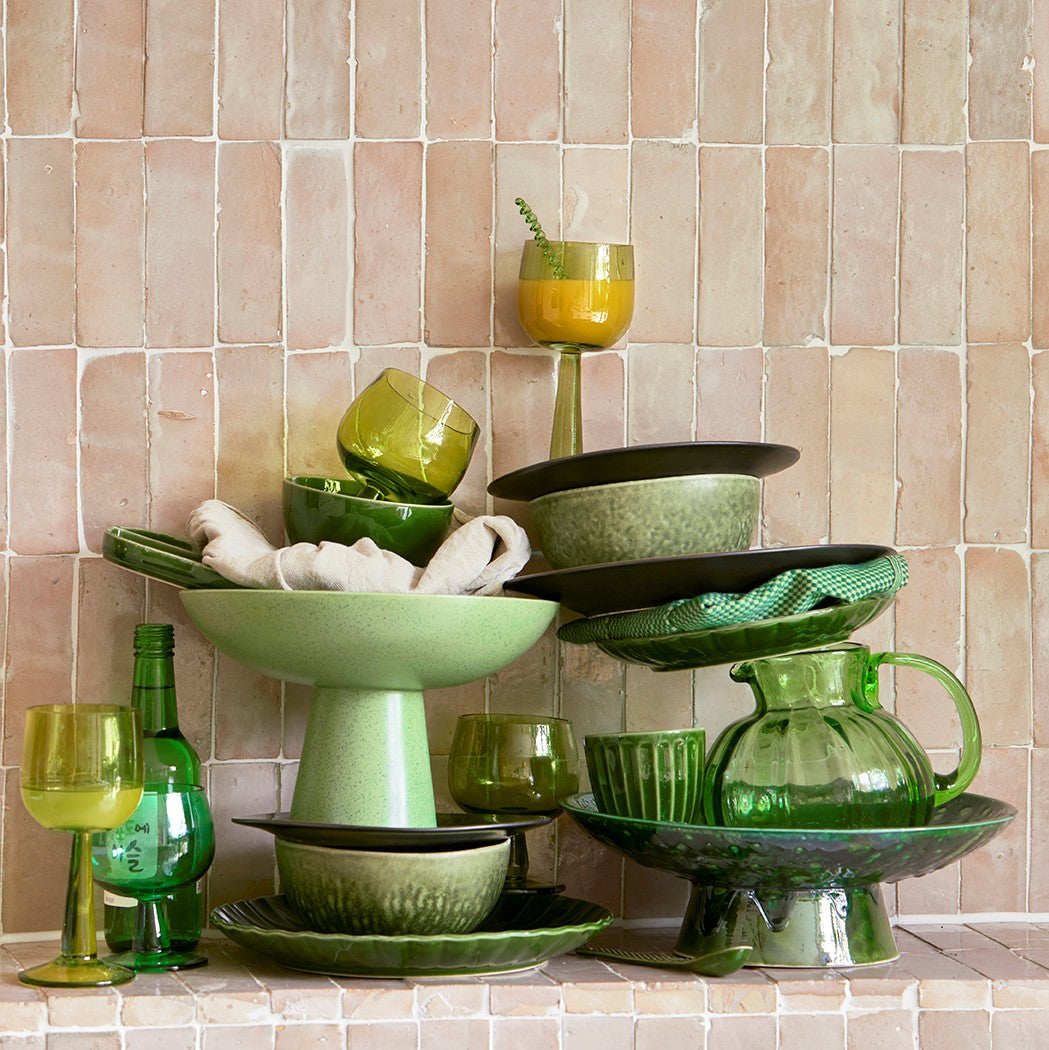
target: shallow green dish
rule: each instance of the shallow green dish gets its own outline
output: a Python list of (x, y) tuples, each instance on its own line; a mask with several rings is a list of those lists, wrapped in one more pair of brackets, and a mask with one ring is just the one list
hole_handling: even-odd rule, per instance
[(291, 969), (338, 976), (397, 977), (453, 976), (506, 972), (533, 968), (553, 956), (574, 950), (612, 922), (613, 914), (597, 904), (558, 895), (511, 895), (503, 896), (478, 930), (464, 934), (419, 936), (349, 935), (320, 933), (309, 930), (284, 897), (280, 895), (248, 899), (214, 908), (210, 922), (238, 944), (269, 957)]
[(103, 558), (130, 571), (180, 587), (190, 589), (242, 589), (239, 585), (226, 579), (202, 562), (200, 553), (188, 540), (144, 529), (115, 526), (106, 530), (103, 539)]
[(869, 829), (753, 829), (663, 823), (599, 813), (592, 793), (570, 796), (560, 802), (563, 808), (588, 834), (643, 865), (709, 885), (735, 889), (773, 889), (780, 893), (788, 890), (861, 887), (880, 882), (890, 883), (930, 873), (978, 848), (999, 833), (1015, 817), (1017, 810), (1007, 803), (966, 792), (935, 809), (929, 824), (913, 827)]
[(895, 594), (880, 594), (851, 603), (836, 605), (787, 616), (690, 632), (626, 639), (604, 639), (595, 642), (599, 649), (616, 659), (646, 666), (658, 671), (672, 671), (749, 660), (822, 646), (845, 640), (855, 631), (872, 621), (893, 604)]

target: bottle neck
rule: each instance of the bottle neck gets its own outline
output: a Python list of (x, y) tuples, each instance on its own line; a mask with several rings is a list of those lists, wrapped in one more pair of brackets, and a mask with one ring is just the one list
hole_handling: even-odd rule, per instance
[(178, 729), (178, 720), (173, 653), (173, 630), (170, 624), (142, 624), (135, 629), (135, 654), (132, 689), (132, 703), (141, 713), (144, 733), (150, 733)]

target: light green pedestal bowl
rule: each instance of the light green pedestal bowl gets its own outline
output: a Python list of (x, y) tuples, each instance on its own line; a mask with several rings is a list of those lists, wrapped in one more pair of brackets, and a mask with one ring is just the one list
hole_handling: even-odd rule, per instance
[(265, 675), (314, 687), (290, 815), (296, 820), (366, 826), (434, 827), (436, 818), (422, 690), (465, 684), (498, 671), (531, 648), (555, 618), (557, 602), (524, 598), (261, 590), (184, 590), (180, 595), (188, 615), (207, 640), (226, 655)]

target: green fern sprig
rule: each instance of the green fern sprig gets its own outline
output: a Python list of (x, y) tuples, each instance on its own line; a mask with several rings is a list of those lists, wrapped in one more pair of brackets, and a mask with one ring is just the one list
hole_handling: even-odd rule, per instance
[(532, 210), (522, 197), (515, 198), (515, 203), (533, 234), (534, 239), (550, 266), (556, 279), (566, 279), (567, 275), (561, 260), (557, 258), (549, 241), (545, 235), (538, 219)]

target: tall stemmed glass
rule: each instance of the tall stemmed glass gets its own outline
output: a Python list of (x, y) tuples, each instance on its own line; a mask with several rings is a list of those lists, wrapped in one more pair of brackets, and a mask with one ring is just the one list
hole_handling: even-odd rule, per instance
[(207, 957), (197, 952), (172, 949), (159, 903), (167, 894), (204, 876), (214, 856), (214, 832), (206, 795), (199, 785), (156, 783), (147, 785), (138, 808), (124, 824), (94, 839), (93, 858), (97, 881), (106, 888), (137, 899), (136, 929), (131, 950), (107, 957), (107, 962), (134, 970), (152, 972), (192, 968), (206, 964)]
[[(467, 714), (458, 718), (449, 755), (449, 788), (453, 799), (466, 811), (511, 814), (558, 815), (561, 799), (578, 791), (578, 752), (570, 722), (562, 718), (516, 714)], [(524, 832), (512, 834), (510, 860), (505, 890), (509, 892), (559, 892), (564, 887), (528, 878), (529, 860)]]
[(138, 710), (117, 705), (65, 704), (33, 706), (27, 710), (20, 782), (22, 798), (28, 812), (41, 826), (74, 833), (60, 955), (56, 959), (18, 973), (22, 983), (39, 986), (108, 986), (132, 980), (133, 970), (96, 958), (97, 943), (90, 847), (91, 832), (107, 830), (122, 824), (137, 807), (143, 791), (142, 728)]
[(560, 353), (550, 456), (554, 459), (583, 452), (581, 411), (580, 356), (585, 352), (608, 349), (624, 336), (632, 319), (634, 304), (634, 262), (632, 245), (565, 241), (530, 241), (525, 242), (518, 278), (518, 317), (525, 332), (539, 345), (556, 348)]

